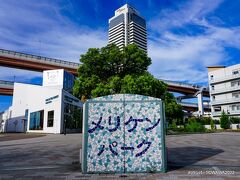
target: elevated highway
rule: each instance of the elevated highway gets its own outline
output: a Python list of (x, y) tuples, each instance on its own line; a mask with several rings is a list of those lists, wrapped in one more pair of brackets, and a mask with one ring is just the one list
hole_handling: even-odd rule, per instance
[[(198, 104), (196, 103), (182, 102), (178, 102), (178, 104), (180, 104), (183, 108), (184, 110), (194, 112), (198, 111)], [(211, 108), (209, 104), (203, 104), (204, 111), (206, 112), (210, 112), (211, 110)]]
[(187, 96), (190, 96), (195, 94), (201, 90), (204, 97), (210, 97), (209, 90), (209, 88), (204, 86), (194, 85), (196, 84), (185, 83), (173, 81), (160, 79), (160, 80), (164, 82), (168, 85), (167, 90), (171, 92), (175, 92), (183, 94)]
[(0, 80), (0, 95), (5, 95), (12, 96), (13, 94), (13, 89), (14, 83), (13, 82)]
[[(0, 80), (0, 95), (4, 95), (11, 96), (13, 95), (13, 91), (14, 83), (10, 81), (6, 81)], [(182, 105), (183, 109), (189, 111), (197, 111), (198, 109), (198, 104), (196, 103), (181, 102), (177, 102)], [(203, 105), (203, 107), (205, 111), (209, 111), (210, 110), (210, 106), (208, 105)]]
[[(169, 84), (168, 83), (169, 81), (162, 80), (164, 81), (164, 82), (168, 84), (168, 88), (167, 87), (168, 91), (174, 92), (178, 92), (184, 94), (190, 94), (194, 95), (195, 93), (199, 91), (200, 88), (194, 87), (189, 84), (189, 87), (185, 87), (182, 89), (183, 86), (182, 83), (179, 83), (179, 86), (177, 86), (178, 84), (176, 81), (175, 84)], [(8, 95), (14, 95), (11, 93), (9, 93), (13, 91), (13, 82), (9, 81), (6, 81), (0, 80), (0, 95), (6, 95), (4, 92), (5, 91), (9, 92), (7, 94)], [(203, 91), (205, 92), (205, 96), (208, 97), (209, 97), (209, 91), (207, 90)], [(186, 88), (188, 93), (185, 92)], [(186, 83), (185, 85), (187, 85)]]
[[(206, 107), (203, 102), (203, 97), (210, 97), (209, 90), (209, 88), (204, 86), (202, 86), (186, 83), (172, 81), (166, 80), (161, 80), (164, 82), (168, 85), (168, 91), (173, 92), (175, 92), (183, 94), (183, 96), (176, 97), (178, 101), (178, 103), (182, 105), (185, 110), (196, 111), (198, 111), (199, 115), (204, 115), (204, 111), (209, 111), (210, 109), (210, 107)], [(182, 102), (182, 99), (188, 99), (191, 98), (197, 98), (197, 104), (192, 105), (188, 103), (189, 104)], [(194, 106), (198, 105), (197, 106), (197, 107)]]
[(63, 60), (34, 55), (12, 51), (8, 50), (0, 49), (0, 66), (23, 69), (42, 72), (44, 70), (63, 69), (75, 75), (77, 75), (77, 70), (80, 64), (79, 63), (71, 62)]
[[(80, 64), (63, 60), (34, 55), (12, 51), (8, 50), (0, 49), (0, 66), (2, 66), (22, 69), (36, 71), (40, 71), (58, 69), (64, 69), (74, 75), (77, 75), (77, 70)], [(202, 97), (209, 97), (209, 91), (207, 87), (192, 84), (177, 82), (176, 81), (162, 80), (164, 82), (168, 85), (166, 90), (172, 92), (180, 93), (184, 95), (178, 98), (180, 104), (189, 109), (196, 109), (196, 103), (195, 106), (184, 103), (182, 103), (181, 99), (192, 98), (198, 98), (198, 110), (201, 114), (204, 112), (205, 106), (204, 108)], [(13, 95), (13, 82), (5, 81), (0, 81), (0, 95), (9, 95), (9, 96)]]
[[(69, 72), (75, 75), (77, 75), (77, 70), (80, 64), (78, 63), (62, 60), (51, 58), (40, 56), (12, 51), (8, 50), (0, 49), (0, 66), (1, 66), (24, 69), (26, 70), (39, 71), (57, 69), (64, 69)], [(203, 96), (208, 97), (209, 97), (209, 91), (207, 87), (204, 87), (197, 85), (187, 83), (175, 82), (177, 81), (161, 80), (163, 81), (168, 85), (167, 89), (171, 92), (176, 92), (189, 96), (196, 94), (200, 89), (202, 92)]]

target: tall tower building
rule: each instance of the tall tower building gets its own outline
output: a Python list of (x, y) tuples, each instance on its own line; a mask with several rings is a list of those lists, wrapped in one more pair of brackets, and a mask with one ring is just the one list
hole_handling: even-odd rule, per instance
[(115, 16), (109, 19), (109, 44), (115, 43), (113, 44), (115, 44), (121, 49), (129, 44), (135, 44), (141, 49), (147, 53), (147, 37), (146, 26), (146, 22), (144, 18), (140, 16), (139, 12), (132, 7), (127, 4), (125, 4), (125, 5), (115, 11)]

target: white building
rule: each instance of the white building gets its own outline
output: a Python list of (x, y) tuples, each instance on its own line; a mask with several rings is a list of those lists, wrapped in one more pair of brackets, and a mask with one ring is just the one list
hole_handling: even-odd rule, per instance
[(240, 117), (240, 64), (239, 64), (231, 66), (227, 67), (223, 66), (216, 66), (208, 67), (209, 86), (210, 94), (211, 106), (212, 114), (213, 118), (219, 118), (221, 115), (222, 110), (230, 116), (235, 116)]
[(75, 97), (69, 92), (71, 92), (74, 80), (74, 76), (66, 72), (62, 69), (63, 70), (51, 70), (43, 72), (43, 86), (26, 84), (18, 83), (14, 83), (14, 88), (12, 106), (4, 113), (8, 120), (5, 123), (5, 132), (22, 132), (27, 131), (27, 132), (50, 133), (64, 133), (65, 131), (69, 132), (72, 130), (79, 131), (82, 127), (82, 103)]
[(109, 19), (109, 44), (115, 43), (113, 44), (115, 44), (121, 49), (129, 44), (135, 44), (141, 49), (147, 52), (147, 37), (146, 22), (144, 18), (140, 16), (140, 14), (132, 7), (127, 4), (125, 4), (125, 5), (115, 11), (115, 16)]
[(26, 130), (26, 122), (25, 118), (21, 116), (22, 117), (12, 117), (11, 119), (12, 113), (12, 106), (8, 108), (10, 109), (5, 110), (1, 115), (0, 126), (0, 132), (25, 132)]

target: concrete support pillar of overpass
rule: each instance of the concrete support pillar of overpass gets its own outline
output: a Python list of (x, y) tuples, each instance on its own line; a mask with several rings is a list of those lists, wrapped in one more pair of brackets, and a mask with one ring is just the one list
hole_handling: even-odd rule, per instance
[(200, 92), (197, 94), (198, 102), (198, 111), (200, 116), (204, 114), (203, 100), (203, 94), (204, 93)]

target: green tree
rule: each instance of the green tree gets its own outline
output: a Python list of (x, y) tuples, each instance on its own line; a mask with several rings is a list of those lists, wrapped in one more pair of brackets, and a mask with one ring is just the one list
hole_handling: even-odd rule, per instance
[(182, 119), (183, 115), (182, 109), (180, 105), (178, 105), (173, 95), (167, 92), (167, 85), (161, 81), (153, 77), (147, 70), (151, 63), (151, 59), (147, 55), (146, 53), (133, 44), (134, 45), (125, 46), (121, 52), (116, 45), (109, 45), (100, 49), (96, 48), (90, 48), (86, 54), (81, 55), (80, 59), (81, 65), (78, 70), (78, 78), (76, 79), (73, 91), (75, 96), (79, 98), (83, 101), (87, 99), (107, 95), (120, 93), (139, 94), (163, 99), (165, 101), (166, 113), (167, 118), (174, 119)]
[(224, 129), (229, 129), (230, 127), (230, 125), (229, 116), (223, 111), (220, 118), (220, 127)]
[(178, 125), (182, 125), (183, 123), (183, 115), (184, 115), (182, 110), (182, 106), (178, 104), (177, 103), (175, 98), (173, 94), (168, 92), (167, 91), (164, 95), (163, 99), (165, 103), (165, 112), (168, 122), (171, 123), (172, 123), (174, 119)]

